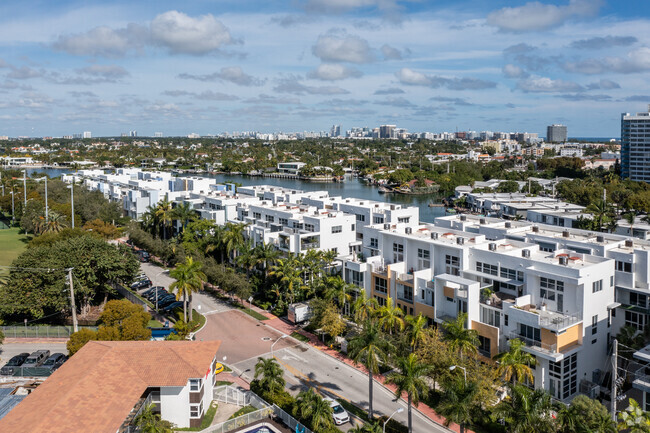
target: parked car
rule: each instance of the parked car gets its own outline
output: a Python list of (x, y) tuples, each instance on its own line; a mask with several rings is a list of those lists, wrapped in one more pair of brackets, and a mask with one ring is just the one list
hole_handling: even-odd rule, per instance
[(175, 295), (169, 295), (162, 300), (159, 299), (158, 304), (158, 309), (163, 309), (175, 302), (179, 302), (176, 299)]
[(139, 261), (142, 262), (149, 262), (150, 260), (150, 255), (148, 252), (144, 251), (141, 250), (139, 253)]
[(51, 371), (55, 371), (57, 369), (67, 360), (67, 356), (62, 353), (55, 353), (49, 356), (46, 361), (42, 365), (42, 367), (50, 369)]
[(213, 374), (215, 375), (220, 373), (224, 371), (224, 365), (218, 362), (215, 365), (215, 370)]
[(336, 425), (341, 425), (349, 422), (350, 420), (349, 414), (347, 412), (340, 404), (340, 403), (333, 399), (329, 397), (325, 397), (324, 400), (327, 401), (332, 409), (332, 416), (334, 421)]
[(156, 293), (158, 297), (162, 297), (161, 296), (168, 293), (166, 289), (163, 287), (159, 286), (155, 286), (143, 292), (141, 295), (142, 296), (148, 299), (152, 298), (156, 298)]
[(29, 356), (29, 353), (24, 352), (12, 357), (0, 370), (0, 375), (13, 375), (18, 367), (22, 365)]
[(50, 350), (39, 350), (30, 354), (21, 367), (38, 367), (42, 365), (47, 359), (50, 355)]
[(130, 285), (131, 289), (135, 290), (139, 290), (151, 287), (152, 283), (151, 280), (147, 279), (143, 279), (143, 280), (136, 281), (136, 282)]
[(183, 302), (179, 301), (175, 301), (167, 305), (162, 311), (165, 313), (169, 313), (173, 312), (173, 310), (177, 308), (181, 308), (183, 306)]

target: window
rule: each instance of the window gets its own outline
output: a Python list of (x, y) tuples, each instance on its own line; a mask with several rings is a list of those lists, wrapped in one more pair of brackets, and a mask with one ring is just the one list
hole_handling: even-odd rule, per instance
[(598, 321), (598, 315), (594, 315), (593, 317), (592, 315), (592, 327), (591, 331), (592, 335), (596, 334), (597, 333)]
[(548, 252), (552, 252), (556, 250), (556, 244), (551, 243), (539, 242), (538, 243), (540, 250), (541, 251)]
[(544, 277), (540, 277), (540, 297), (545, 300), (554, 301), (556, 300), (556, 292), (564, 292), (564, 285), (562, 281), (560, 281)]
[(481, 316), (480, 318), (481, 322), (495, 327), (500, 327), (501, 317), (501, 313), (489, 308), (481, 307)]
[(480, 262), (476, 262), (476, 270), (480, 272), (486, 273), (492, 275), (498, 275), (499, 271), (498, 270), (498, 266)]
[(409, 223), (410, 219), (410, 217), (398, 217), (398, 223)]
[(447, 255), (445, 257), (446, 271), (445, 269), (446, 273), (453, 275), (458, 275), (460, 274), (460, 270), (459, 257), (455, 256)]
[(411, 303), (413, 303), (413, 288), (410, 286), (402, 284), (397, 284), (397, 291), (398, 299)]
[(375, 296), (375, 300), (376, 299), (379, 306), (382, 307), (386, 305), (386, 299), (382, 297), (378, 296)]
[(643, 330), (645, 326), (645, 315), (641, 313), (637, 313), (632, 311), (625, 311), (625, 325), (633, 327), (639, 331)]
[(491, 341), (489, 338), (479, 335), (478, 338), (479, 342), (478, 349), (480, 354), (486, 357), (491, 358)]
[(404, 248), (403, 244), (393, 243), (393, 262), (401, 262), (404, 260), (404, 256), (403, 251), (404, 253)]
[(430, 251), (425, 249), (418, 249), (418, 270), (427, 269), (431, 267), (430, 255)]
[(199, 418), (202, 416), (203, 410), (202, 402), (198, 404), (191, 404), (190, 407), (190, 418)]
[(537, 342), (541, 342), (541, 332), (539, 328), (535, 328), (531, 326), (519, 323), (519, 335), (529, 340)]
[(616, 260), (616, 270), (622, 272), (631, 273), (632, 271), (632, 263), (620, 261)]
[(522, 271), (519, 271), (512, 269), (502, 267), (500, 270), (500, 275), (502, 278), (506, 278), (519, 281), (524, 281), (524, 275)]
[(342, 231), (342, 226), (338, 225), (340, 226), (332, 226), (331, 231), (333, 234), (336, 233), (341, 233)]
[(549, 362), (550, 392), (553, 397), (560, 399), (566, 399), (577, 392), (577, 355), (575, 353), (559, 362)]
[(378, 246), (378, 239), (376, 238), (370, 238), (370, 248), (376, 249), (380, 248)]
[(353, 284), (357, 285), (355, 286), (363, 287), (364, 275), (363, 273), (358, 271), (347, 268), (345, 270), (345, 278), (346, 282)]
[(360, 222), (365, 222), (365, 215), (360, 214), (356, 214), (356, 220)]
[(508, 315), (504, 315), (504, 326), (508, 326), (509, 318), (509, 316)]
[(288, 219), (286, 218), (279, 218), (279, 224), (283, 226), (288, 226)]
[(352, 224), (351, 227), (351, 231), (355, 231), (355, 224)]
[(315, 232), (315, 226), (312, 224), (305, 223), (304, 225), (304, 229), (307, 231), (311, 232)]
[(191, 392), (197, 392), (200, 390), (201, 380), (202, 379), (189, 379), (190, 389)]
[(645, 295), (634, 292), (630, 292), (629, 295), (629, 304), (643, 308), (646, 308), (647, 304), (647, 296)]
[(383, 224), (384, 222), (384, 217), (382, 216), (374, 216), (373, 219), (373, 223), (376, 224)]
[(253, 218), (256, 219), (261, 219), (261, 213), (257, 212), (253, 212)]
[(273, 215), (266, 215), (265, 218), (266, 221), (269, 222), (273, 223), (275, 219)]
[(375, 292), (386, 294), (387, 292), (387, 280), (383, 278), (375, 277), (374, 279), (375, 285), (374, 283), (374, 288)]
[(610, 287), (613, 287), (614, 285), (614, 276), (610, 276)]
[(597, 280), (599, 281), (594, 281), (592, 284), (592, 293), (596, 293), (597, 292), (602, 291), (603, 287), (602, 286), (602, 280)]

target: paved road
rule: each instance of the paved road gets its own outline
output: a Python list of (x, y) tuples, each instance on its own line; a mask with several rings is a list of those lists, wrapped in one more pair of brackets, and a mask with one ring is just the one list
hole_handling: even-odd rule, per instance
[[(201, 312), (207, 315), (207, 325), (195, 336), (199, 340), (221, 340), (222, 344), (219, 350), (219, 358), (226, 357), (226, 362), (236, 373), (249, 382), (253, 379), (255, 362), (259, 356), (271, 357), (271, 344), (283, 335), (279, 331), (252, 318), (241, 311), (235, 310), (226, 303), (199, 292), (194, 298), (194, 305), (201, 305)], [(274, 354), (284, 369), (289, 390), (294, 394), (307, 387), (316, 386), (322, 392), (335, 398), (348, 400), (364, 408), (368, 409), (368, 376), (350, 366), (321, 352), (313, 347), (290, 338), (278, 340), (274, 347)], [(394, 415), (397, 420), (405, 424), (407, 420), (406, 404), (403, 400), (396, 401), (395, 396), (376, 381), (374, 387), (374, 410), (383, 415), (389, 415), (399, 407), (404, 408), (404, 413)], [(415, 410), (413, 410), (414, 433), (449, 433), (449, 430), (433, 422)], [(174, 281), (165, 273), (161, 273), (161, 268), (143, 262), (142, 269), (151, 278), (154, 285), (161, 285), (167, 288)]]

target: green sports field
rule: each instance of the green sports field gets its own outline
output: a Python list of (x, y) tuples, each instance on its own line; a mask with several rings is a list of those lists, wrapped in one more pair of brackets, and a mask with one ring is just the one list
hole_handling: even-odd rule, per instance
[[(30, 237), (23, 234), (19, 234), (19, 228), (12, 228), (10, 229), (6, 229), (0, 230), (0, 266), (10, 266), (14, 259), (18, 257), (26, 248), (27, 243)], [(0, 268), (0, 275), (8, 273), (6, 268)]]

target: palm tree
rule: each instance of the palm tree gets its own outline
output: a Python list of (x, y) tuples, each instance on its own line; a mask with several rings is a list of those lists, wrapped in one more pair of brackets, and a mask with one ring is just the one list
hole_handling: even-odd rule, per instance
[(296, 414), (303, 421), (308, 420), (310, 426), (313, 431), (320, 431), (332, 427), (332, 409), (328, 401), (324, 400), (320, 395), (316, 394), (313, 388), (310, 388), (306, 391), (301, 391), (298, 395), (296, 401)]
[(587, 206), (585, 210), (593, 215), (596, 219), (597, 223), (598, 231), (602, 231), (603, 224), (610, 210), (610, 208), (605, 201), (601, 200), (597, 200), (591, 203)]
[(198, 217), (191, 203), (187, 202), (182, 202), (173, 209), (172, 214), (172, 218), (181, 221), (181, 225), (182, 231), (187, 227), (188, 222), (192, 221), (197, 219)]
[(428, 396), (429, 389), (425, 377), (431, 372), (431, 366), (420, 362), (415, 354), (411, 353), (408, 356), (399, 358), (397, 362), (398, 371), (390, 373), (387, 378), (386, 383), (392, 384), (396, 385), (395, 397), (400, 398), (405, 391), (408, 397), (408, 427), (409, 433), (412, 433), (412, 405), (418, 406), (420, 398)]
[(260, 388), (265, 390), (272, 394), (275, 394), (283, 390), (286, 384), (284, 377), (284, 372), (283, 370), (275, 358), (271, 358), (267, 359), (259, 357), (255, 367), (254, 379), (258, 381)]
[(195, 262), (191, 256), (188, 256), (185, 263), (181, 263), (169, 273), (171, 277), (177, 279), (170, 286), (171, 291), (177, 291), (176, 297), (179, 299), (183, 296), (184, 317), (184, 321), (188, 322), (187, 308), (188, 298), (191, 297), (192, 293), (203, 289), (203, 282), (207, 280), (206, 276), (201, 270), (202, 266), (202, 262)]
[(331, 270), (333, 267), (333, 263), (336, 258), (338, 255), (338, 253), (332, 250), (328, 250), (328, 251), (321, 252), (321, 257), (323, 262), (323, 269), (324, 269), (328, 270), (331, 274)]
[(362, 323), (372, 319), (376, 312), (379, 306), (377, 300), (373, 297), (368, 297), (364, 289), (361, 289), (358, 296), (353, 305), (354, 313), (354, 320), (358, 323)]
[(533, 390), (521, 385), (512, 385), (510, 388), (510, 396), (494, 407), (494, 413), (499, 417), (505, 420), (509, 432), (514, 433), (545, 433), (553, 430), (553, 420), (551, 416), (552, 404), (551, 395), (542, 389)]
[(296, 265), (296, 258), (291, 254), (288, 258), (277, 260), (277, 264), (273, 268), (270, 275), (279, 279), (283, 284), (287, 291), (290, 298), (290, 303), (293, 303), (295, 299), (295, 294), (296, 290), (301, 288), (302, 284), (302, 280), (300, 277), (300, 271)]
[(393, 299), (388, 295), (385, 305), (380, 307), (377, 312), (379, 319), (379, 323), (384, 331), (388, 331), (391, 336), (394, 329), (402, 331), (405, 325), (402, 317), (403, 313), (402, 309), (394, 305)]
[(443, 336), (443, 340), (448, 342), (449, 346), (452, 350), (457, 351), (463, 360), (465, 354), (477, 355), (478, 351), (478, 334), (476, 330), (466, 329), (465, 325), (467, 321), (467, 313), (461, 313), (455, 320), (445, 321), (442, 325), (445, 331)]
[(390, 347), (388, 342), (382, 337), (378, 324), (372, 321), (366, 321), (362, 333), (351, 340), (348, 347), (350, 356), (356, 364), (361, 363), (368, 370), (369, 388), (369, 419), (373, 419), (373, 375), (379, 373), (379, 365), (387, 361), (387, 352)]
[(158, 228), (159, 224), (157, 214), (156, 216), (155, 208), (150, 206), (141, 217), (141, 225), (142, 229), (157, 237), (159, 233)]
[(269, 272), (272, 266), (277, 260), (280, 256), (280, 252), (274, 245), (270, 243), (264, 244), (259, 244), (256, 248), (255, 254), (257, 259), (257, 264), (263, 266), (265, 277), (268, 277)]
[(497, 355), (493, 358), (498, 364), (497, 373), (504, 376), (504, 380), (509, 381), (512, 379), (515, 384), (523, 379), (531, 383), (535, 380), (531, 367), (537, 364), (536, 358), (531, 354), (523, 350), (525, 344), (520, 340), (516, 338), (509, 341), (510, 349)]
[(633, 228), (636, 218), (636, 213), (632, 211), (623, 214), (623, 218), (630, 226), (630, 237), (634, 236), (633, 232)]
[(325, 298), (335, 300), (339, 308), (339, 312), (343, 313), (344, 306), (351, 301), (351, 297), (350, 290), (354, 288), (354, 286), (347, 283), (339, 276), (330, 276), (325, 279)]
[(244, 230), (247, 224), (241, 223), (238, 224), (234, 223), (227, 223), (224, 230), (222, 237), (221, 242), (226, 252), (229, 256), (232, 254), (231, 258), (233, 262), (236, 260), (238, 249), (243, 246), (244, 242)]
[(420, 313), (415, 317), (408, 315), (405, 319), (410, 347), (412, 353), (417, 349), (419, 344), (425, 339), (425, 329), (428, 323), (427, 318)]
[(250, 277), (251, 272), (253, 268), (257, 262), (257, 257), (255, 256), (255, 252), (252, 246), (252, 241), (249, 240), (247, 243), (246, 241), (241, 253), (236, 260), (237, 264), (244, 268), (246, 272), (247, 277)]
[(135, 425), (144, 433), (172, 433), (172, 424), (167, 421), (162, 420), (160, 414), (154, 413), (155, 404), (148, 404), (134, 420)]
[(164, 239), (167, 239), (167, 228), (173, 219), (172, 214), (172, 209), (171, 202), (168, 201), (166, 197), (158, 203), (156, 207), (155, 214), (159, 223), (162, 224), (163, 236)]
[(460, 426), (460, 433), (464, 433), (466, 425), (470, 423), (474, 417), (473, 415), (477, 408), (477, 397), (479, 389), (475, 382), (465, 382), (463, 378), (459, 378), (446, 384), (440, 403), (437, 408), (438, 412), (446, 418), (444, 424), (447, 428), (453, 422)]

